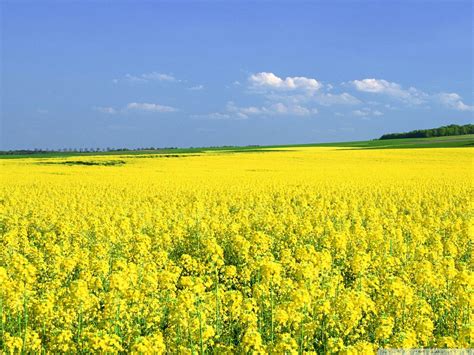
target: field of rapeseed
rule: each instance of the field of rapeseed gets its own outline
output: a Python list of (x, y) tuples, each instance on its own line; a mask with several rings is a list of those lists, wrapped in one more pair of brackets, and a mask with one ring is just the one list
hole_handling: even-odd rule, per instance
[(204, 153), (200, 155), (29, 159), (0, 160), (0, 349), (6, 352), (137, 352), (202, 353), (223, 352), (324, 353), (328, 352), (369, 353), (381, 348), (445, 347), (472, 348), (473, 328), (473, 169), (472, 150), (462, 148), (406, 150), (347, 150), (331, 148), (304, 148), (294, 150), (259, 153)]

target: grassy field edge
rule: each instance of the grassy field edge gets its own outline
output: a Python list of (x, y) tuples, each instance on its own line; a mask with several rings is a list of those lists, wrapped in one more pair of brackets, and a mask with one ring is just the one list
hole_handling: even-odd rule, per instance
[(210, 152), (251, 152), (282, 148), (313, 147), (335, 147), (353, 149), (401, 149), (424, 148), (442, 148), (465, 147), (474, 147), (474, 135), (461, 135), (457, 136), (450, 136), (426, 138), (412, 138), (396, 139), (359, 141), (319, 143), (257, 146), (238, 146), (175, 148), (150, 150), (124, 150), (97, 152), (59, 152), (28, 154), (0, 154), (0, 159), (38, 158), (59, 157), (119, 155), (133, 155), (154, 154), (158, 155), (175, 154), (192, 154)]

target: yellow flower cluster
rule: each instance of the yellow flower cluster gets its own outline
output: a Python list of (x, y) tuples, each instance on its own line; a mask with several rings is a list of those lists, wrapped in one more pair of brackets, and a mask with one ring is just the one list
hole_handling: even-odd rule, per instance
[[(165, 156), (144, 155), (115, 157), (0, 159), (0, 352), (33, 352), (240, 353), (371, 353), (380, 348), (441, 347), (472, 348), (473, 328), (473, 165), (472, 150), (463, 148), (404, 150), (350, 150), (330, 148), (302, 148), (267, 152), (227, 153), (206, 152), (199, 155)], [(77, 165), (77, 159), (95, 161), (120, 159), (121, 164)]]

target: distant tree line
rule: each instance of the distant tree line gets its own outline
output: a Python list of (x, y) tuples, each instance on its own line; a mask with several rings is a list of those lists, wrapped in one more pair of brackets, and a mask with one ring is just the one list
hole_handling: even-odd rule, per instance
[(34, 154), (67, 153), (85, 153), (108, 152), (119, 152), (123, 151), (125, 152), (129, 151), (156, 150), (167, 150), (178, 149), (175, 147), (157, 148), (151, 147), (131, 149), (127, 148), (112, 148), (109, 147), (105, 148), (71, 148), (49, 149), (24, 149), (18, 150), (0, 151), (0, 154), (5, 155), (25, 155)]
[[(26, 155), (60, 153), (87, 153), (110, 152), (120, 152), (141, 151), (145, 151), (156, 152), (174, 150), (184, 148), (172, 147), (165, 147), (161, 148), (151, 147), (142, 147), (130, 149), (131, 148), (112, 148), (108, 147), (106, 148), (72, 148), (50, 149), (24, 149), (16, 150), (0, 151), (0, 155)], [(221, 149), (232, 148), (235, 146), (210, 146), (205, 149), (212, 149), (219, 148)], [(249, 145), (246, 147), (258, 147), (258, 145)], [(189, 149), (196, 149), (195, 147), (189, 147)]]
[(418, 130), (408, 131), (410, 132), (383, 134), (379, 139), (383, 140), (388, 139), (411, 138), (426, 138), (433, 137), (452, 136), (459, 135), (474, 134), (474, 124), (459, 125), (451, 124), (452, 125), (443, 126), (438, 128)]

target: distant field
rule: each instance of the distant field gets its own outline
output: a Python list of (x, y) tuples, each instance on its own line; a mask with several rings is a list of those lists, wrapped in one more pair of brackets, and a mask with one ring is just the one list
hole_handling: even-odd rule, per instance
[(474, 146), (474, 135), (461, 135), (457, 136), (434, 137), (430, 138), (411, 138), (399, 139), (379, 140), (344, 142), (321, 144), (316, 144), (312, 146), (327, 146), (346, 147), (363, 148), (382, 149), (405, 148), (438, 148), (461, 147), (465, 147)]
[(84, 156), (113, 155), (145, 155), (156, 154), (163, 155), (176, 154), (201, 153), (213, 151), (220, 152), (251, 152), (269, 149), (274, 150), (279, 148), (300, 147), (340, 147), (370, 149), (389, 149), (424, 148), (441, 148), (464, 147), (474, 147), (474, 135), (461, 135), (459, 136), (451, 136), (427, 138), (413, 138), (401, 139), (379, 140), (357, 141), (345, 142), (323, 143), (316, 143), (289, 145), (257, 146), (250, 146), (240, 147), (236, 146), (220, 147), (209, 147), (187, 148), (144, 150), (114, 151), (108, 152), (68, 152), (60, 153), (56, 152), (40, 154), (34, 154), (18, 155), (20, 154), (4, 155), (0, 154), (0, 159), (29, 158), (65, 157)]

